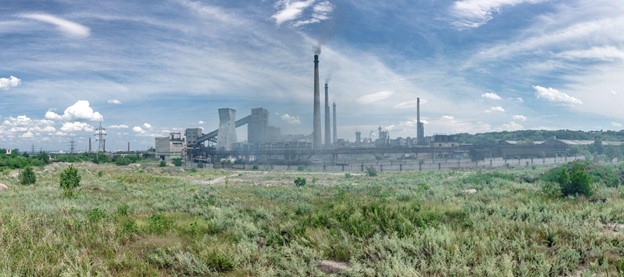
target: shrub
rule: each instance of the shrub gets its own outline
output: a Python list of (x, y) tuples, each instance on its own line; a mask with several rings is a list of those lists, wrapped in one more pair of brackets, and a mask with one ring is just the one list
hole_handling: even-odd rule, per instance
[(259, 170), (259, 166), (257, 165), (253, 165), (252, 170)]
[(367, 176), (372, 177), (377, 176), (377, 170), (372, 166), (368, 167), (367, 166), (366, 172), (367, 170)]
[(73, 196), (73, 190), (79, 186), (80, 186), (80, 181), (81, 177), (79, 174), (77, 169), (70, 165), (70, 166), (63, 171), (60, 176), (60, 186), (64, 191), (65, 195), (69, 197)]
[(347, 172), (346, 174), (345, 172), (345, 178), (348, 179), (352, 178), (354, 176), (352, 174)]
[(301, 177), (297, 177), (294, 181), (294, 182), (297, 187), (301, 187), (306, 185), (306, 179)]
[(197, 165), (197, 168), (205, 168), (205, 164), (203, 162), (199, 162)]
[(183, 166), (182, 165), (183, 162), (181, 158), (175, 158), (173, 159), (172, 160), (173, 164), (177, 167)]
[(33, 167), (27, 166), (19, 172), (19, 178), (20, 184), (25, 185), (35, 184), (36, 180), (36, 176), (32, 168)]
[(561, 187), (561, 191), (564, 196), (573, 195), (578, 195), (591, 196), (593, 192), (591, 185), (591, 180), (590, 175), (586, 171), (586, 166), (580, 163), (575, 163), (572, 168), (569, 174), (566, 169), (560, 173), (558, 182)]
[(160, 161), (159, 166), (160, 167), (166, 167), (167, 165), (167, 163), (163, 160), (164, 161)]
[(103, 171), (98, 171), (97, 176), (99, 177), (103, 177), (104, 174)]

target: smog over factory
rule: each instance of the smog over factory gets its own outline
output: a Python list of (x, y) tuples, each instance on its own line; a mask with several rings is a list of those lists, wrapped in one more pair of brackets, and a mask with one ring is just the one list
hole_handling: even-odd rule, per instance
[[(189, 159), (209, 159), (217, 153), (242, 155), (246, 159), (341, 162), (368, 157), (348, 156), (360, 150), (377, 157), (374, 149), (399, 149), (396, 154), (418, 159), (418, 155), (433, 155), (434, 142), (464, 145), (455, 135), (518, 130), (622, 130), (624, 113), (621, 109), (624, 41), (621, 35), (623, 4), (617, 1), (493, 1), (487, 2), (466, 0), (400, 2), (311, 0), (307, 1), (267, 1), (255, 4), (176, 0), (150, 5), (116, 0), (106, 4), (75, 1), (53, 1), (45, 5), (39, 2), (7, 0), (0, 11), (0, 36), (3, 42), (0, 70), (0, 140), (3, 148), (35, 148), (50, 151), (72, 151), (85, 152), (153, 149), (164, 157), (183, 156)], [(451, 157), (481, 150), (461, 147), (442, 155)], [(499, 148), (486, 151), (503, 153)]]

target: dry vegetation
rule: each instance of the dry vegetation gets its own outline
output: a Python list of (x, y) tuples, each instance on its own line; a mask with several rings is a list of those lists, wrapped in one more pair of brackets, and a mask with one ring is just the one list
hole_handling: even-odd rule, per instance
[[(53, 164), (44, 168), (35, 168), (37, 184), (21, 186), (14, 170), (0, 173), (0, 183), (8, 184), (8, 189), (0, 192), (0, 275), (14, 276), (107, 275), (132, 276), (200, 276), (213, 275), (236, 276), (315, 276), (324, 274), (319, 263), (349, 265), (341, 273), (354, 276), (466, 276), (554, 276), (584, 274), (618, 276), (624, 268), (624, 189), (594, 182), (595, 192), (592, 197), (557, 197), (545, 192), (544, 169), (429, 173), (383, 173), (378, 176), (302, 172), (220, 171), (208, 169), (190, 169), (82, 164), (77, 166), (83, 179), (73, 198), (65, 197), (59, 186), (59, 175), (66, 165)], [(306, 178), (306, 185), (298, 187), (292, 182), (298, 177)]]

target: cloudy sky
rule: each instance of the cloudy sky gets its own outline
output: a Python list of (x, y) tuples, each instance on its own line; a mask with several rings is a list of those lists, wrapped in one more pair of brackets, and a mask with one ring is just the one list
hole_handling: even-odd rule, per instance
[[(621, 130), (624, 119), (624, 2), (620, 0), (398, 0), (394, 1), (352, 0), (260, 0), (253, 1), (179, 0), (146, 1), (3, 0), (0, 9), (0, 147), (29, 149), (33, 143), (37, 149), (66, 149), (73, 138), (81, 150), (86, 148), (86, 141), (101, 121), (108, 132), (107, 149), (124, 149), (129, 141), (134, 149), (145, 149), (154, 144), (154, 137), (191, 127), (203, 127), (206, 133), (218, 127), (218, 107), (236, 108), (238, 118), (248, 115), (253, 107), (266, 107), (271, 113), (271, 124), (282, 128), (283, 133), (306, 134), (312, 132), (313, 54), (316, 45), (322, 45), (320, 77), (329, 81), (331, 99), (338, 107), (339, 137), (353, 141), (356, 129), (367, 135), (379, 126), (389, 129), (391, 137), (415, 136), (416, 98), (420, 97), (426, 134), (531, 129)], [(246, 138), (246, 128), (239, 128), (239, 138)]]

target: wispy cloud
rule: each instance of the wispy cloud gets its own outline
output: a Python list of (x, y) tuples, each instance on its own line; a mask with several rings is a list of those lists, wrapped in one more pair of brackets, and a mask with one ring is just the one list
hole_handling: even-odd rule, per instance
[(483, 98), (485, 98), (493, 100), (501, 100), (502, 98), (497, 94), (493, 92), (486, 92), (488, 93), (484, 93), (480, 96)]
[(301, 124), (301, 121), (299, 116), (292, 116), (288, 114), (284, 114), (280, 116), (281, 119), (285, 121), (289, 124), (298, 125), (296, 124)]
[(394, 95), (394, 91), (380, 91), (380, 92), (369, 94), (359, 97), (356, 101), (361, 104), (368, 104), (384, 100)]
[(129, 128), (129, 126), (124, 124), (120, 124), (118, 125), (112, 125), (108, 126), (108, 128), (113, 129), (125, 129)]
[(61, 32), (70, 37), (81, 38), (85, 38), (90, 36), (90, 29), (87, 27), (82, 25), (50, 14), (40, 13), (27, 13), (25, 14), (21, 14), (20, 17), (34, 20), (46, 23), (53, 25), (58, 28)]
[(539, 86), (533, 86), (534, 91), (535, 90), (537, 98), (541, 98), (553, 103), (559, 103), (571, 105), (579, 105), (584, 103), (576, 98), (558, 90), (551, 88), (547, 88)]
[(462, 29), (467, 28), (476, 28), (482, 26), (492, 19), (495, 14), (500, 12), (504, 6), (512, 6), (525, 3), (537, 3), (544, 0), (463, 0), (459, 1), (455, 1), (450, 11), (452, 19), (452, 25)]
[(614, 60), (619, 60), (624, 61), (624, 50), (617, 48), (613, 46), (605, 46), (603, 47), (593, 47), (589, 49), (581, 50), (573, 50), (561, 52), (557, 56), (568, 59), (582, 59), (605, 60), (609, 61)]
[(486, 113), (490, 113), (501, 112), (505, 112), (505, 109), (503, 107), (499, 106), (494, 106), (489, 108), (483, 111)]
[(281, 25), (282, 23), (297, 19), (302, 15), (303, 11), (312, 5), (316, 0), (297, 1), (285, 0), (279, 0), (275, 5), (278, 10), (275, 14), (271, 16), (275, 21), (277, 25)]
[(111, 99), (107, 101), (108, 104), (112, 104), (117, 105), (122, 104), (122, 102), (116, 99)]
[(22, 80), (16, 77), (12, 76), (8, 77), (10, 78), (0, 78), (0, 90), (7, 90), (20, 86), (22, 82)]
[(513, 118), (516, 121), (527, 121), (527, 117), (523, 115), (514, 115)]

